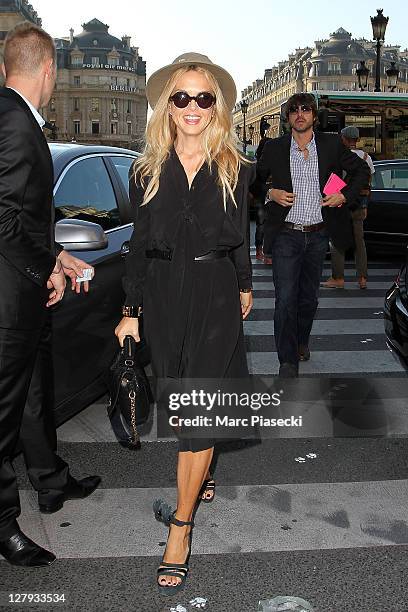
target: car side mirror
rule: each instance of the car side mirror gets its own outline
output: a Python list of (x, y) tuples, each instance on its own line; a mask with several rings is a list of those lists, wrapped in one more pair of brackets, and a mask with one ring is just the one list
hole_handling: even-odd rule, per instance
[(63, 246), (65, 250), (72, 251), (99, 250), (105, 248), (108, 244), (108, 240), (104, 231), (100, 225), (95, 223), (82, 220), (68, 219), (64, 219), (57, 222), (55, 226), (55, 240)]

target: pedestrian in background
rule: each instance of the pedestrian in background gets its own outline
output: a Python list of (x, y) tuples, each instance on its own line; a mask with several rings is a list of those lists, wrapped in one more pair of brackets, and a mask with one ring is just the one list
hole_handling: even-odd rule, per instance
[(88, 477), (78, 481), (71, 476), (68, 465), (56, 453), (57, 439), (54, 418), (54, 398), (50, 307), (62, 300), (66, 284), (65, 275), (70, 276), (72, 289), (79, 293), (81, 285), (75, 280), (90, 265), (73, 257), (54, 242), (53, 169), (50, 151), (42, 131), (44, 121), (38, 110), (49, 102), (56, 80), (56, 52), (53, 39), (42, 29), (28, 22), (23, 22), (10, 31), (5, 39), (3, 72), (6, 79), (4, 88), (0, 88), (0, 405), (0, 552), (10, 564), (22, 566), (48, 566), (55, 560), (55, 555), (35, 543), (20, 530), (17, 519), (21, 512), (17, 481), (11, 461), (19, 439), (22, 447), (30, 481), (37, 492), (40, 511), (50, 513), (61, 509), (66, 499), (86, 497), (99, 485), (99, 476)]
[[(147, 82), (146, 94), (153, 111), (146, 130), (146, 146), (143, 156), (136, 161), (130, 184), (130, 195), (134, 217), (134, 229), (126, 262), (125, 286), (127, 297), (122, 319), (115, 332), (121, 344), (127, 334), (139, 340), (138, 312), (143, 303), (145, 338), (151, 349), (153, 374), (159, 379), (240, 378), (248, 376), (242, 324), (252, 308), (251, 271), (248, 240), (248, 184), (253, 181), (254, 167), (238, 153), (232, 131), (232, 112), (236, 99), (236, 86), (227, 71), (211, 62), (208, 57), (197, 53), (186, 53), (152, 75)], [(183, 586), (188, 571), (193, 511), (211, 483), (209, 470), (215, 440), (180, 438), (177, 472), (177, 509), (169, 514), (167, 504), (159, 500), (155, 507), (156, 518), (170, 524), (167, 545), (157, 578), (159, 589), (171, 595)]]
[[(286, 116), (291, 129), (290, 133), (266, 143), (261, 156), (257, 163), (257, 178), (251, 190), (255, 197), (268, 194), (267, 214), (265, 229), (271, 241), (275, 295), (274, 332), (280, 366), (279, 375), (283, 377), (298, 377), (298, 362), (310, 359), (309, 338), (318, 304), (318, 294), (324, 260), (328, 247), (329, 236), (339, 249), (345, 250), (353, 244), (349, 209), (345, 204), (353, 203), (366, 183), (369, 172), (367, 164), (345, 146), (337, 136), (314, 131), (314, 125), (317, 118), (317, 108), (314, 95), (306, 93), (298, 93), (290, 97), (286, 105)], [(321, 195), (331, 172), (341, 177), (344, 170), (349, 177), (349, 181), (342, 191), (328, 196)], [(268, 178), (273, 186), (269, 190), (266, 185)]]
[[(341, 137), (343, 144), (366, 162), (370, 169), (370, 176), (366, 186), (361, 190), (358, 198), (350, 208), (351, 212), (354, 241), (354, 250), (357, 279), (360, 289), (366, 289), (367, 285), (367, 256), (364, 235), (364, 221), (367, 216), (367, 208), (370, 190), (372, 175), (376, 172), (370, 155), (361, 149), (357, 149), (357, 143), (359, 139), (359, 131), (357, 127), (353, 126), (347, 126), (341, 130)], [(345, 255), (344, 251), (341, 251), (331, 244), (331, 252), (332, 276), (326, 281), (321, 285), (328, 288), (344, 288), (344, 275)], [(347, 182), (347, 175), (345, 179)]]
[[(256, 210), (256, 224), (255, 237), (256, 259), (268, 265), (272, 265), (272, 260), (269, 254), (264, 252), (265, 246), (264, 235), (265, 211), (265, 199), (254, 198)], [(260, 158), (265, 144), (271, 138), (263, 136), (260, 141), (255, 154), (257, 160)]]

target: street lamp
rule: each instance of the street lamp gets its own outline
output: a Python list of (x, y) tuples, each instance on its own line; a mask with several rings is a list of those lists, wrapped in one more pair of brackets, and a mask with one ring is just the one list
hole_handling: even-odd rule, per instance
[(360, 91), (365, 91), (367, 87), (369, 71), (365, 64), (365, 60), (361, 60), (359, 68), (356, 69), (356, 73), (358, 78), (358, 85), (360, 89)]
[(394, 92), (397, 85), (398, 78), (399, 74), (399, 70), (395, 67), (395, 62), (391, 62), (390, 69), (389, 67), (386, 71), (388, 88), (391, 92)]
[(384, 42), (385, 33), (389, 18), (383, 15), (383, 9), (377, 9), (377, 15), (374, 17), (370, 17), (372, 26), (373, 34), (373, 39), (376, 40), (376, 68), (375, 83), (375, 87), (374, 92), (381, 92), (380, 70), (381, 42)]
[[(246, 154), (246, 149), (248, 144), (252, 144), (252, 143), (251, 139), (247, 139), (246, 134), (246, 116), (248, 109), (248, 103), (246, 100), (242, 100), (240, 103), (242, 115), (243, 115), (243, 132), (242, 139), (240, 139), (243, 145), (243, 153)], [(253, 126), (250, 126), (250, 134), (252, 137), (253, 131)], [(240, 131), (237, 130), (237, 133), (239, 139), (240, 137)], [(252, 127), (252, 132), (251, 130)]]

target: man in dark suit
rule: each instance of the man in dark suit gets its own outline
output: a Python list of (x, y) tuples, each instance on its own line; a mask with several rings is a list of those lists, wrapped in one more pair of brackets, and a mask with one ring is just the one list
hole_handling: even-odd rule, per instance
[[(275, 295), (274, 331), (280, 367), (279, 374), (283, 377), (298, 377), (298, 360), (305, 361), (310, 359), (309, 338), (318, 303), (318, 290), (329, 236), (338, 249), (347, 250), (353, 243), (350, 214), (347, 204), (355, 201), (367, 181), (368, 167), (363, 161), (346, 148), (337, 135), (314, 132), (314, 126), (317, 116), (317, 108), (313, 94), (299, 93), (289, 98), (286, 107), (286, 115), (292, 132), (266, 143), (257, 165), (257, 178), (250, 191), (257, 197), (266, 196), (268, 200), (265, 227), (265, 249), (272, 254)], [(347, 172), (350, 181), (340, 192), (323, 197), (323, 190), (331, 172), (342, 178), (343, 171)], [(268, 178), (273, 187), (268, 190), (265, 185)]]
[(96, 476), (76, 480), (70, 475), (68, 466), (56, 453), (56, 435), (53, 413), (54, 400), (51, 343), (50, 307), (62, 299), (66, 284), (65, 275), (70, 276), (72, 289), (79, 291), (76, 275), (82, 276), (86, 263), (73, 257), (54, 242), (53, 203), (53, 168), (49, 149), (41, 128), (44, 122), (37, 110), (49, 103), (56, 79), (56, 54), (52, 37), (36, 26), (25, 21), (10, 31), (5, 41), (3, 70), (7, 85), (0, 89), (0, 404), (0, 553), (12, 564), (23, 566), (42, 566), (51, 564), (56, 557), (32, 541), (21, 531), (16, 520), (21, 512), (16, 479), (11, 460), (20, 436), (31, 483), (38, 492), (39, 505), (42, 512), (55, 512), (61, 508), (66, 499), (85, 497), (95, 490), (101, 479)]

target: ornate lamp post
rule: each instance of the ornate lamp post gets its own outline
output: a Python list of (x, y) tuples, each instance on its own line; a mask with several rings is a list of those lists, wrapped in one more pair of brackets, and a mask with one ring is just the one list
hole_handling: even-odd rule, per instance
[(381, 42), (384, 42), (385, 33), (389, 18), (383, 15), (383, 9), (377, 9), (377, 15), (374, 17), (370, 17), (371, 21), (373, 33), (373, 37), (376, 42), (376, 68), (375, 83), (375, 87), (374, 92), (381, 92), (380, 72)]
[(250, 125), (248, 129), (249, 133), (249, 137), (247, 140), (246, 125), (246, 116), (248, 108), (248, 103), (246, 100), (242, 100), (240, 103), (242, 115), (243, 115), (243, 128), (242, 139), (241, 134), (242, 127), (239, 125), (236, 126), (236, 133), (243, 146), (243, 153), (246, 154), (247, 145), (252, 143), (252, 138), (254, 130), (254, 126)]
[(399, 70), (395, 67), (395, 62), (391, 62), (390, 69), (389, 67), (386, 71), (388, 85), (388, 89), (392, 92), (394, 92), (397, 85), (398, 78), (399, 74)]
[(360, 91), (365, 91), (367, 87), (369, 71), (365, 64), (365, 60), (361, 60), (359, 68), (356, 69), (356, 73), (358, 78), (358, 85), (360, 89)]

